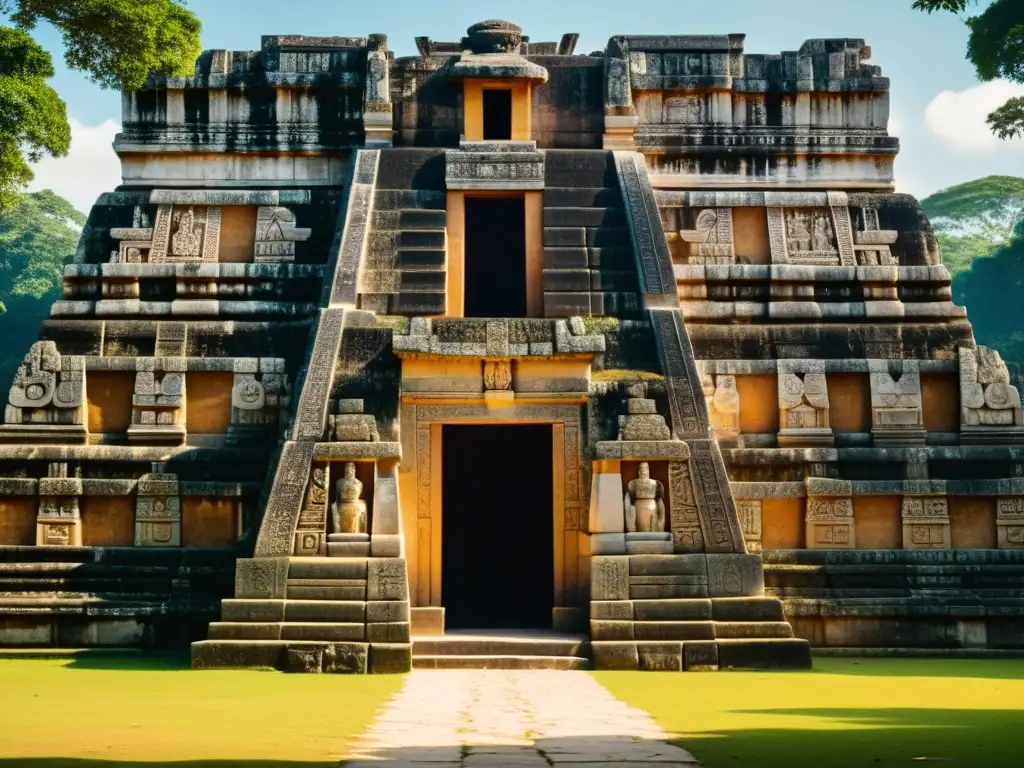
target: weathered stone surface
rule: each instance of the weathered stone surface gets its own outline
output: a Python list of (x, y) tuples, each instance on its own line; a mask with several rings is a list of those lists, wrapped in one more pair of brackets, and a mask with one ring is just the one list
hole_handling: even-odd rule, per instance
[(372, 674), (391, 674), (409, 672), (412, 668), (412, 648), (408, 643), (385, 643), (375, 642), (370, 644), (368, 672)]
[(368, 669), (369, 645), (365, 643), (333, 643), (325, 647), (323, 654), (323, 672), (331, 674), (365, 674)]
[(293, 673), (322, 673), (325, 647), (319, 646), (299, 647), (289, 646), (286, 651), (284, 672)]
[(639, 654), (636, 642), (606, 641), (595, 641), (591, 645), (592, 649), (594, 668), (600, 670), (639, 670)]

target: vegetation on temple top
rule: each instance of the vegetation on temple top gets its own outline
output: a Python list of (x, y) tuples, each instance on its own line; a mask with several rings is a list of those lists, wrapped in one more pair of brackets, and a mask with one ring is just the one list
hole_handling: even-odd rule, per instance
[[(1003, 79), (1024, 85), (1024, 3), (1019, 0), (994, 0), (980, 15), (967, 17), (964, 21), (971, 31), (966, 55), (975, 67), (978, 77), (984, 82)], [(987, 121), (993, 132), (1002, 139), (1024, 137), (1024, 97), (1017, 97), (1010, 100), (989, 115)], [(947, 11), (959, 14), (967, 11), (976, 4), (976, 0), (915, 0), (913, 7), (928, 12)]]
[(18, 190), (33, 179), (31, 164), (46, 155), (61, 157), (69, 152), (71, 137), (64, 102), (46, 81), (55, 74), (51, 56), (30, 35), (40, 22), (48, 22), (61, 32), (65, 46), (65, 61), (70, 68), (85, 72), (91, 80), (105, 88), (139, 89), (150, 75), (189, 75), (201, 50), (199, 35), (202, 27), (197, 17), (185, 8), (183, 0), (0, 0), (0, 16), (14, 26), (0, 26), (0, 211), (19, 204)]

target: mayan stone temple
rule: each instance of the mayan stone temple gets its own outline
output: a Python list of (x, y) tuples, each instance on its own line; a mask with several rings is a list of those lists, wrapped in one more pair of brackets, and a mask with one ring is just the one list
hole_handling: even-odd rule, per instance
[(816, 39), (781, 54), (746, 54), (743, 36), (612, 36), (603, 52), (576, 53), (577, 34), (535, 43), (510, 22), (482, 21), (455, 43), (417, 38), (418, 56), (396, 57), (384, 37), (264, 37), (259, 51), (205, 51), (190, 78), (160, 78), (123, 97), (123, 131), (115, 142), (124, 184), (96, 202), (58, 300), (11, 386), (0, 437), (0, 645), (191, 647), (194, 667), (267, 666), (298, 672), (394, 672), (416, 667), (520, 667), (679, 670), (810, 666), (812, 648), (998, 649), (1024, 646), (1024, 600), (1013, 575), (1024, 563), (1024, 439), (1020, 398), (997, 351), (977, 346), (926, 217), (912, 196), (892, 193), (898, 139), (887, 134), (890, 85), (861, 39)]

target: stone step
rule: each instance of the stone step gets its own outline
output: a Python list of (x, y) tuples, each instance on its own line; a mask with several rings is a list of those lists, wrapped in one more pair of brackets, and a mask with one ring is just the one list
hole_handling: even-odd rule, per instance
[[(290, 600), (356, 601), (365, 601), (367, 593), (367, 583), (365, 578), (361, 579), (288, 579), (285, 596)], [(342, 559), (324, 559), (330, 562), (346, 562)]]
[(209, 629), (209, 640), (284, 640), (338, 642), (364, 642), (366, 629), (364, 623), (294, 622), (212, 622)]
[(812, 664), (810, 647), (807, 640), (795, 639), (718, 639), (717, 644), (720, 669), (810, 669)]
[(407, 208), (394, 210), (377, 210), (374, 214), (374, 227), (383, 230), (444, 230), (446, 226), (446, 211), (416, 208)]
[(748, 622), (714, 622), (714, 631), (716, 639), (731, 639), (742, 638), (746, 639), (761, 638), (790, 638), (794, 637), (791, 625), (785, 621), (775, 622), (762, 621)]
[(592, 206), (605, 207), (621, 206), (623, 202), (622, 194), (618, 186), (590, 187), (581, 186), (577, 187), (560, 187), (546, 186), (543, 195), (544, 208), (583, 208)]
[(589, 641), (584, 636), (561, 636), (550, 633), (533, 635), (467, 634), (456, 632), (437, 637), (413, 637), (413, 656), (516, 656), (561, 657), (584, 656), (589, 653)]
[(382, 210), (424, 209), (437, 210), (445, 210), (447, 202), (447, 193), (442, 190), (377, 189), (375, 196), (375, 209)]
[(446, 251), (442, 248), (402, 248), (397, 250), (398, 266), (400, 270), (417, 269), (431, 269), (444, 270), (446, 263)]
[(717, 622), (759, 622), (763, 621), (772, 622), (781, 622), (785, 620), (781, 601), (774, 597), (743, 597), (739, 598), (716, 598), (711, 601), (711, 617)]
[(535, 656), (499, 655), (472, 655), (456, 656), (448, 655), (434, 656), (430, 655), (418, 656), (414, 654), (412, 661), (413, 669), (486, 669), (509, 670), (572, 670), (589, 669), (591, 665), (589, 659), (575, 656)]
[(621, 227), (625, 225), (625, 219), (619, 207), (544, 207), (544, 227)]

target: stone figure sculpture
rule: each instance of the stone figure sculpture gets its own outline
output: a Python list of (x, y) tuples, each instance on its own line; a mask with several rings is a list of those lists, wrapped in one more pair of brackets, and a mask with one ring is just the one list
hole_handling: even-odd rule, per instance
[(345, 464), (343, 479), (338, 481), (336, 488), (338, 495), (331, 509), (333, 528), (333, 533), (344, 534), (367, 533), (367, 503), (361, 499), (363, 485), (356, 477), (356, 468), (354, 463), (349, 462)]
[(181, 217), (172, 239), (172, 253), (179, 256), (198, 257), (202, 254), (201, 230), (197, 225), (196, 215), (193, 209), (189, 208)]
[(664, 488), (662, 482), (651, 479), (649, 464), (643, 461), (639, 466), (639, 477), (628, 484), (624, 500), (627, 532), (663, 532), (665, 528)]

